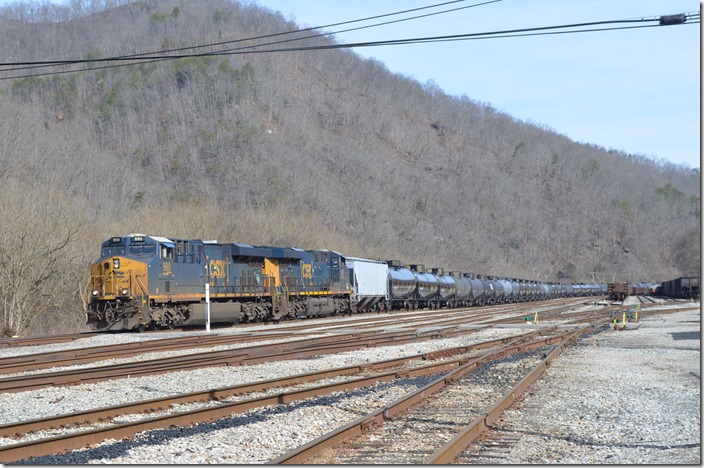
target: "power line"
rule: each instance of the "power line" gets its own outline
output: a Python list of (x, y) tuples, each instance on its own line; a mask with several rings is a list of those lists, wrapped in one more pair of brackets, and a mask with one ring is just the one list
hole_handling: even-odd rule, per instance
[[(126, 55), (116, 57), (99, 59), (85, 59), (21, 62), (14, 63), (10, 62), (0, 64), (0, 66), (23, 66), (24, 68), (7, 69), (3, 71), (13, 71), (30, 68), (36, 68), (49, 66), (101, 62), (106, 61), (135, 59), (143, 57), (152, 58), (158, 58), (157, 54), (166, 54), (191, 50), (253, 41), (294, 34), (362, 22), (424, 10), (469, 1), (467, 0), (453, 0), (447, 2), (406, 10), (325, 25), (306, 28), (240, 39), (205, 44), (157, 51)], [(422, 15), (343, 30), (317, 34), (280, 41), (246, 46), (241, 49), (246, 49), (259, 47), (326, 36), (375, 27), (453, 12), (499, 2), (504, 0), (489, 0), (484, 2)]]
[[(245, 42), (294, 34), (342, 25), (362, 22), (444, 6), (457, 3), (462, 3), (469, 0), (453, 0), (447, 2), (369, 17), (324, 25), (247, 38), (172, 49), (167, 49), (160, 51), (120, 56), (107, 61), (145, 57), (154, 59), (138, 63), (155, 63), (167, 60), (171, 60), (173, 56), (166, 58), (156, 58), (154, 54), (189, 50)], [(309, 39), (401, 22), (437, 15), (499, 2), (504, 0), (490, 0), (484, 2), (422, 15), (390, 21), (339, 31), (334, 31), (268, 43), (251, 45), (234, 50), (252, 49), (259, 47)], [(72, 73), (80, 71), (99, 70), (134, 65), (130, 64), (110, 65), (98, 66), (80, 70), (68, 70), (18, 75), (9, 77), (0, 77), (0, 81), (26, 77), (38, 77)], [(60, 65), (69, 65), (68, 61), (48, 61), (44, 62), (20, 62), (13, 68), (0, 69), (5, 72), (54, 67)], [(74, 64), (82, 64), (106, 61), (106, 59), (93, 59), (89, 60), (74, 60)], [(13, 65), (12, 63), (0, 64), (0, 67)], [(173, 58), (182, 58), (186, 56)]]
[[(174, 55), (153, 55), (153, 53), (100, 59), (39, 62), (0, 63), (0, 66), (23, 65), (35, 65), (50, 66), (83, 64), (99, 62), (121, 62), (130, 61), (131, 63), (114, 64), (75, 70), (65, 70), (0, 78), (4, 80), (28, 77), (35, 77), (95, 70), (185, 58), (228, 55), (238, 55), (258, 53), (273, 53), (371, 47), (453, 41), (564, 34), (632, 29), (672, 25), (699, 24), (699, 11), (685, 14), (623, 20), (612, 20), (518, 29), (464, 34), (364, 42), (345, 44), (333, 44), (298, 47), (250, 50), (251, 49), (290, 41), (285, 41), (246, 47), (199, 53)], [(595, 26), (613, 25), (632, 24), (628, 26), (604, 27), (586, 29), (573, 29)], [(656, 24), (632, 26), (633, 23), (658, 22)], [(298, 39), (309, 39), (322, 36), (315, 35)], [(235, 43), (243, 40), (223, 42), (218, 44)], [(204, 46), (193, 46), (184, 50)], [(335, 24), (349, 24), (349, 22)], [(269, 35), (264, 37), (271, 37), (275, 35)]]

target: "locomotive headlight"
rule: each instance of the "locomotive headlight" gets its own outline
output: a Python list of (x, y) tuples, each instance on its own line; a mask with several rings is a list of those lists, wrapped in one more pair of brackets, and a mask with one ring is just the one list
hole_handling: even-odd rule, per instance
[(126, 296), (127, 295), (129, 294), (129, 289), (125, 288), (123, 289), (122, 290), (122, 295)]
[(94, 289), (92, 292), (93, 297), (94, 296), (98, 296), (99, 295), (99, 291), (98, 289)]
[(113, 260), (113, 268), (115, 269), (119, 269), (120, 265), (120, 260), (116, 258), (116, 259)]

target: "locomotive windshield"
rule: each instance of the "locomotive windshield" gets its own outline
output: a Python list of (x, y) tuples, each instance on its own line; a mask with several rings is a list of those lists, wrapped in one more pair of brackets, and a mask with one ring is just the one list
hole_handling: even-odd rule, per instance
[(125, 245), (113, 245), (111, 246), (106, 246), (102, 248), (102, 254), (101, 258), (104, 258), (114, 256), (124, 256), (125, 252)]
[(149, 258), (154, 257), (157, 253), (157, 245), (149, 242), (145, 242), (145, 236), (133, 236), (126, 243), (125, 239), (118, 237), (114, 237), (104, 243), (101, 250), (101, 259), (116, 256), (125, 256), (143, 258)]

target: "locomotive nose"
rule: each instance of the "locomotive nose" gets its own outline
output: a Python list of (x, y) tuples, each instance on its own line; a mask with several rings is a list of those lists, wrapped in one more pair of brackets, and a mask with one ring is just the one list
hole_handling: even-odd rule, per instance
[(126, 259), (118, 257), (105, 259), (95, 266), (92, 278), (92, 283), (91, 294), (92, 298), (122, 297), (129, 296), (131, 292), (129, 276), (124, 269), (128, 263)]

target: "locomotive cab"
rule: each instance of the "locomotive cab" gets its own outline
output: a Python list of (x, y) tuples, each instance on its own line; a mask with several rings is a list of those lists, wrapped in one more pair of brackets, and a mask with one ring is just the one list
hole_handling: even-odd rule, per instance
[(136, 234), (124, 237), (113, 237), (102, 244), (100, 257), (91, 267), (91, 277), (89, 287), (90, 298), (87, 309), (87, 324), (94, 328), (109, 329), (121, 329), (138, 328), (142, 325), (146, 325), (147, 321), (140, 317), (139, 313), (148, 296), (148, 272), (149, 262), (157, 256), (160, 247), (146, 236)]

